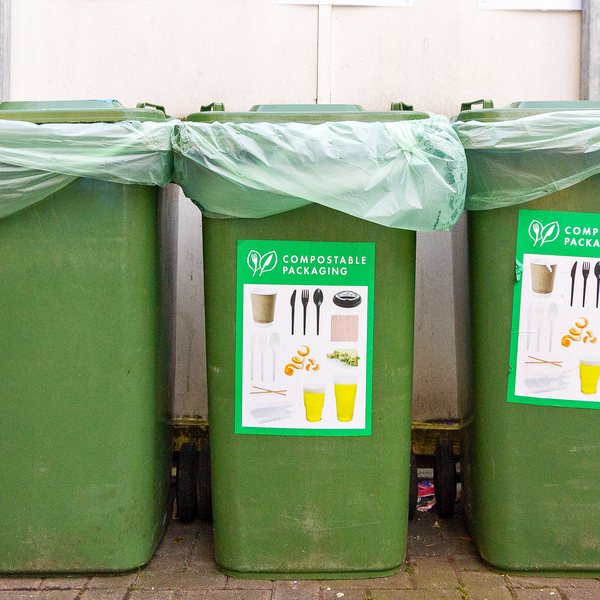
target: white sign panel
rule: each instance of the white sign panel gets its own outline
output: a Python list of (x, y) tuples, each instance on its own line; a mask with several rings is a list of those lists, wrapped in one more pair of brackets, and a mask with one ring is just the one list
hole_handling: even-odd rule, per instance
[(479, 9), (512, 10), (561, 10), (574, 11), (582, 9), (582, 0), (479, 0)]
[(323, 0), (273, 0), (273, 4), (285, 4), (308, 5), (330, 5), (353, 6), (367, 6), (390, 7), (413, 7), (413, 0), (330, 0), (327, 2), (323, 2)]

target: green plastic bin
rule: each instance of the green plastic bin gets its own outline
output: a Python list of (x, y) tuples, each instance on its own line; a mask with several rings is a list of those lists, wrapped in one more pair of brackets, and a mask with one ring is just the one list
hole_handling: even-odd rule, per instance
[[(358, 578), (384, 576), (397, 572), (405, 558), (408, 504), (415, 277), (415, 231), (385, 227), (318, 204), (298, 200), (292, 210), (259, 218), (216, 218), (204, 211), (203, 232), (213, 516), (217, 564), (225, 574), (248, 578)], [(354, 105), (298, 105), (280, 106), (262, 105), (243, 113), (208, 111), (187, 116), (187, 124), (223, 123), (214, 136), (234, 124), (266, 124), (262, 130), (276, 130), (276, 124), (313, 124), (348, 122), (393, 122), (428, 118), (428, 114), (411, 111), (367, 112)], [(176, 173), (185, 174), (184, 191), (204, 208), (216, 197), (233, 199), (239, 204), (247, 203), (266, 211), (278, 200), (275, 192), (244, 187), (177, 154), (174, 143)], [(274, 314), (253, 330), (250, 296), (258, 282), (277, 295)], [(353, 368), (360, 372), (353, 412), (343, 413), (340, 383), (333, 383), (334, 374), (352, 376)], [(348, 284), (330, 269), (343, 263), (349, 268), (358, 264), (364, 270)], [(252, 155), (236, 153), (237, 165), (277, 159), (257, 151)], [(338, 329), (355, 321), (368, 325), (343, 341)], [(333, 356), (336, 351), (349, 350), (344, 363)], [(302, 296), (305, 290), (308, 316), (304, 326)], [(286, 396), (260, 396), (263, 388)], [(277, 353), (272, 352), (273, 332), (278, 335)], [(319, 334), (316, 303), (321, 295)], [(261, 358), (260, 337), (264, 337), (264, 366)], [(330, 154), (335, 156), (338, 148), (332, 140)], [(359, 367), (352, 367), (352, 350)]]
[[(128, 185), (80, 177), (50, 196), (0, 220), (0, 311), (2, 315), (0, 375), (0, 477), (0, 571), (5, 574), (111, 572), (131, 570), (147, 562), (158, 545), (166, 523), (170, 481), (170, 402), (167, 386), (171, 330), (170, 273), (161, 271), (158, 186)], [(163, 111), (148, 108), (126, 109), (116, 102), (86, 101), (81, 102), (1, 103), (0, 118), (37, 123), (81, 123), (166, 120)]]
[[(600, 355), (587, 331), (600, 331), (600, 314), (597, 297), (598, 230), (600, 195), (600, 159), (591, 140), (600, 121), (599, 102), (526, 102), (500, 109), (464, 107), (454, 125), (466, 148), (469, 171), (467, 202), (473, 385), (461, 452), (463, 501), (473, 539), (483, 559), (499, 570), (556, 574), (600, 572), (600, 448), (598, 444), (600, 413), (596, 394), (582, 393), (579, 361)], [(582, 333), (568, 339), (572, 327)], [(587, 262), (591, 272), (584, 277)]]

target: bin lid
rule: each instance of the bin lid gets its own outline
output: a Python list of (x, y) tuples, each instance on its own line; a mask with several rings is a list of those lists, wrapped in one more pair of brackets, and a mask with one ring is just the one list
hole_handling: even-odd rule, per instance
[(164, 121), (169, 119), (162, 107), (146, 103), (138, 104), (136, 108), (127, 108), (115, 100), (77, 100), (73, 101), (10, 101), (0, 103), (0, 119), (31, 122), (36, 124), (53, 123), (86, 123), (132, 121)]
[(501, 108), (485, 108), (462, 110), (459, 115), (453, 120), (462, 122), (471, 121), (490, 122), (512, 120), (530, 116), (552, 112), (565, 111), (600, 110), (600, 101), (518, 101)]
[(254, 123), (259, 122), (279, 123), (298, 122), (312, 124), (341, 121), (382, 122), (409, 120), (426, 119), (431, 116), (427, 113), (410, 110), (366, 111), (359, 105), (345, 104), (287, 104), (280, 105), (270, 104), (254, 105), (248, 112), (230, 112), (222, 110), (201, 111), (188, 115), (185, 120), (192, 122), (206, 122)]

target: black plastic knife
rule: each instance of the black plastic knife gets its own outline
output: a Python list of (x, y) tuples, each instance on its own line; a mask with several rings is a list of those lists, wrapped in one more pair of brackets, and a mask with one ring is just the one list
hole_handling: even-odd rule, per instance
[(294, 290), (291, 296), (290, 302), (291, 306), (291, 334), (294, 335), (295, 310), (296, 290)]
[(597, 291), (596, 304), (596, 308), (598, 308), (598, 305), (600, 293), (600, 261), (598, 262), (597, 262), (594, 269), (594, 273), (597, 279)]
[(571, 293), (570, 305), (573, 306), (574, 287), (576, 274), (577, 265), (577, 261), (575, 261), (571, 271), (572, 282)]

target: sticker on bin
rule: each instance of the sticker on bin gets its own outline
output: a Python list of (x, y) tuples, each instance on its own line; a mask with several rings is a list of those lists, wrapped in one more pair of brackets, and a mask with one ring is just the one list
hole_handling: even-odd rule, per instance
[(600, 214), (520, 210), (517, 243), (517, 260), (522, 266), (521, 278), (515, 284), (508, 398), (509, 402), (515, 402), (554, 406), (600, 408), (600, 389), (598, 384), (600, 366)]
[(236, 380), (235, 432), (249, 434), (327, 436), (371, 435), (371, 403), (373, 324), (374, 244), (294, 241), (239, 240), (237, 267)]

